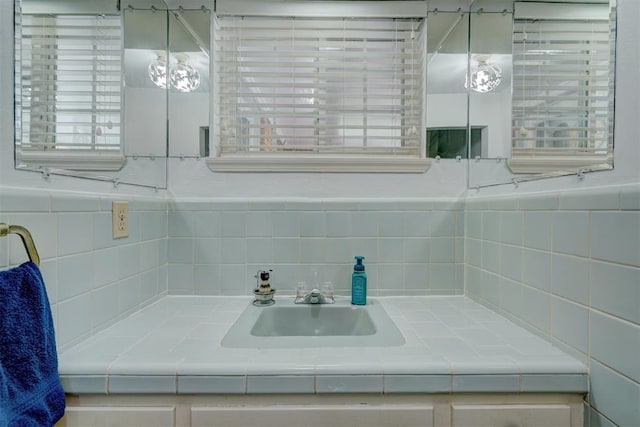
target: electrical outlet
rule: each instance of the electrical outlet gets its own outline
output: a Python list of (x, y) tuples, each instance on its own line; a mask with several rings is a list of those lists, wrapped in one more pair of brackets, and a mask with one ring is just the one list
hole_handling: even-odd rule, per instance
[(128, 237), (129, 233), (129, 210), (127, 201), (112, 201), (112, 223), (113, 225), (112, 230), (114, 239)]

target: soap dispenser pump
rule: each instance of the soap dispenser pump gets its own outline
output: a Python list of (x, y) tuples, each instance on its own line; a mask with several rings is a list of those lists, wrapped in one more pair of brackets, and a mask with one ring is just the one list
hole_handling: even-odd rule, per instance
[(365, 271), (365, 267), (363, 263), (364, 257), (362, 256), (355, 256), (356, 263), (354, 266), (354, 270), (352, 274), (352, 294), (351, 303), (355, 305), (366, 305), (367, 285), (367, 276)]

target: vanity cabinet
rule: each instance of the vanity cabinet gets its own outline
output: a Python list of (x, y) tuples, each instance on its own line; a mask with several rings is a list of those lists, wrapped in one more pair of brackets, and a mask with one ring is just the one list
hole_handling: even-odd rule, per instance
[(150, 407), (140, 406), (68, 406), (65, 412), (65, 416), (56, 425), (56, 427), (114, 427), (118, 426), (127, 427), (131, 426), (142, 427), (174, 427), (176, 422), (175, 407), (171, 406)]
[(338, 427), (342, 426), (395, 427), (583, 427), (583, 396), (578, 394), (529, 394), (469, 393), (465, 394), (327, 395), (237, 395), (233, 396), (215, 395), (98, 395), (68, 396), (67, 414), (55, 427), (113, 427), (117, 426), (156, 427), (269, 427), (273, 426)]
[(191, 412), (191, 427), (245, 427), (250, 426), (271, 427), (290, 426), (323, 427), (381, 426), (389, 427), (406, 426), (416, 426), (433, 427), (433, 405), (383, 405), (372, 407), (365, 405), (347, 405), (297, 406), (283, 405), (274, 407), (226, 408), (194, 407)]
[(562, 426), (572, 426), (571, 405), (555, 405), (551, 404), (543, 405), (454, 405), (452, 407), (452, 427), (477, 427), (481, 426), (502, 427), (539, 427)]

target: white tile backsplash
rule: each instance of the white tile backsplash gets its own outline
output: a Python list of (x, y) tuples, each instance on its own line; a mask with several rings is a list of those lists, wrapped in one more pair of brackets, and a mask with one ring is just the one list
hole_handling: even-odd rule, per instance
[(193, 235), (204, 238), (205, 237), (219, 237), (221, 234), (221, 229), (220, 214), (216, 212), (193, 212), (194, 223), (193, 228)]
[(522, 262), (523, 264), (522, 255), (523, 251), (522, 247), (507, 245), (500, 245), (500, 256), (501, 260), (500, 265), (500, 273), (504, 276), (515, 281), (520, 281), (522, 276)]
[(440, 262), (452, 263), (455, 262), (455, 239), (452, 237), (436, 237), (429, 239), (430, 248), (429, 251), (430, 256), (428, 260), (435, 263)]
[(91, 291), (95, 287), (94, 264), (93, 266), (94, 259), (93, 255), (90, 251), (89, 253), (67, 256), (58, 258), (58, 283), (65, 285), (59, 287), (58, 294), (58, 298), (62, 301)]
[(614, 421), (618, 426), (635, 426), (640, 425), (640, 384), (629, 379), (592, 359), (589, 376), (591, 392), (589, 402), (592, 407)]
[(254, 212), (251, 211), (247, 213), (246, 220), (246, 237), (263, 237), (267, 238), (272, 236), (273, 222), (273, 213), (264, 211)]
[[(358, 202), (320, 201), (253, 201), (239, 202), (222, 200), (210, 203), (211, 212), (202, 210), (203, 201), (172, 203), (169, 215), (169, 270), (179, 269), (181, 273), (171, 272), (172, 278), (184, 274), (192, 278), (194, 274), (187, 266), (189, 250), (186, 246), (189, 218), (193, 217), (193, 262), (195, 266), (212, 266), (216, 269), (197, 268), (196, 276), (201, 278), (203, 270), (214, 271), (221, 283), (211, 283), (207, 289), (200, 279), (191, 280), (193, 288), (170, 281), (170, 292), (237, 295), (247, 295), (255, 285), (253, 277), (257, 268), (273, 268), (273, 280), (278, 281), (291, 293), (299, 280), (308, 280), (312, 271), (317, 271), (324, 279), (333, 281), (336, 289), (346, 293), (350, 292), (350, 276), (355, 255), (365, 256), (371, 294), (462, 293), (463, 285), (462, 263), (464, 259), (464, 239), (455, 237), (464, 230), (462, 204), (439, 200), (425, 201), (362, 201)], [(436, 287), (428, 285), (432, 276)], [(380, 273), (385, 280), (377, 280)]]
[(635, 324), (595, 311), (591, 311), (590, 316), (590, 351), (591, 357), (608, 366), (613, 367), (621, 373), (640, 384), (640, 363), (638, 363), (638, 357), (640, 354), (640, 328)]
[[(519, 210), (504, 210), (510, 204), (503, 200), (475, 199), (468, 201), (466, 208), (466, 294), (542, 336), (558, 347), (587, 362), (590, 367), (591, 391), (587, 407), (592, 427), (603, 425), (640, 425), (640, 369), (637, 361), (640, 349), (640, 186), (635, 185), (527, 196), (511, 196)], [(518, 243), (507, 236), (517, 229), (509, 218), (511, 214), (523, 215), (523, 241)], [(517, 273), (518, 249), (521, 253), (522, 276), (518, 278)], [(495, 254), (496, 241), (511, 242), (502, 245), (498, 260)], [(496, 264), (500, 264), (500, 274), (495, 274)]]
[(554, 252), (569, 254), (585, 257), (589, 255), (589, 212), (574, 212), (560, 211), (553, 214), (553, 221), (552, 248)]
[(552, 257), (551, 289), (554, 294), (571, 300), (577, 302), (585, 304), (588, 302), (588, 260), (584, 258), (554, 254)]
[(588, 330), (589, 320), (588, 322), (589, 313), (588, 308), (583, 305), (574, 303), (560, 298), (554, 298), (551, 303), (551, 328), (553, 336), (584, 353), (588, 352)]
[(240, 238), (245, 237), (246, 229), (246, 213), (242, 212), (221, 212), (220, 216), (221, 226), (221, 237)]
[(593, 249), (592, 250), (592, 257), (596, 259), (603, 260), (640, 267), (640, 211), (626, 211), (622, 212), (593, 212), (592, 217), (592, 225), (591, 236)]
[(90, 252), (94, 247), (93, 240), (93, 215), (88, 213), (60, 213), (58, 216), (58, 236), (64, 236), (58, 240), (58, 254), (59, 256)]
[(590, 302), (593, 307), (626, 320), (640, 324), (640, 268), (630, 267), (612, 263), (608, 263), (596, 261), (591, 261), (590, 286)]
[(300, 212), (298, 216), (300, 237), (306, 238), (319, 237), (324, 237), (326, 229), (326, 216), (325, 212), (303, 211), (305, 212)]
[[(536, 195), (470, 202), (465, 206), (447, 201), (369, 201), (347, 202), (299, 201), (197, 201), (131, 200), (132, 233), (128, 239), (111, 239), (111, 197), (41, 192), (23, 195), (0, 189), (2, 221), (24, 225), (32, 232), (42, 259), (42, 269), (56, 322), (59, 347), (67, 347), (122, 318), (165, 293), (229, 295), (248, 295), (256, 284), (253, 276), (258, 268), (274, 268), (274, 284), (283, 295), (291, 294), (300, 279), (312, 283), (315, 270), (320, 281), (332, 280), (337, 291), (348, 294), (354, 254), (365, 255), (371, 295), (455, 294), (466, 293), (558, 345), (589, 359), (592, 377), (591, 407), (622, 425), (640, 423), (640, 415), (631, 403), (640, 403), (640, 374), (635, 356), (640, 352), (640, 218), (638, 202), (640, 189), (615, 189), (598, 191), (591, 201), (588, 193)], [(13, 236), (0, 244), (0, 266), (15, 265), (25, 260), (23, 244)], [(320, 388), (354, 390), (380, 387), (376, 378), (355, 378), (351, 384), (323, 384)], [(474, 352), (455, 341), (428, 336), (431, 350)], [(512, 387), (509, 377), (498, 388)], [(622, 398), (623, 404), (611, 398), (610, 393)]]
[(548, 252), (525, 248), (523, 251), (522, 278), (523, 283), (544, 291), (549, 292), (551, 287), (551, 254)]
[(551, 229), (552, 219), (552, 214), (548, 212), (528, 211), (524, 211), (524, 239), (523, 243), (525, 247), (546, 250), (550, 250), (552, 237)]
[[(98, 197), (90, 194), (4, 189), (0, 188), (0, 221), (26, 227), (32, 235), (41, 259), (41, 269), (54, 315), (58, 348), (64, 349), (93, 333), (108, 326), (132, 310), (156, 299), (167, 290), (166, 222), (167, 204), (165, 200), (131, 200), (131, 237), (114, 240), (111, 236), (111, 197)], [(20, 264), (27, 259), (21, 240), (13, 235), (0, 244), (0, 259), (4, 267)], [(140, 240), (140, 227), (143, 223), (156, 225), (161, 229), (149, 230), (150, 239)]]
[(501, 232), (500, 241), (503, 243), (517, 245), (521, 245), (523, 240), (523, 215), (521, 211), (510, 211), (501, 213)]

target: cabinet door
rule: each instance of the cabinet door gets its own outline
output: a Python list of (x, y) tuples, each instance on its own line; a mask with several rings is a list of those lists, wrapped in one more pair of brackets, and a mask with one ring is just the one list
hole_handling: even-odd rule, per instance
[(175, 407), (67, 407), (65, 415), (56, 425), (56, 427), (128, 427), (132, 426), (141, 427), (175, 427)]
[(452, 427), (569, 427), (571, 427), (571, 408), (567, 405), (452, 405)]
[(366, 406), (328, 405), (326, 406), (277, 406), (255, 407), (193, 407), (191, 413), (191, 427), (266, 427), (299, 426), (310, 427), (352, 427), (356, 426), (377, 427), (433, 427), (433, 407), (428, 405), (422, 406), (405, 405), (399, 406), (384, 405), (372, 407)]

